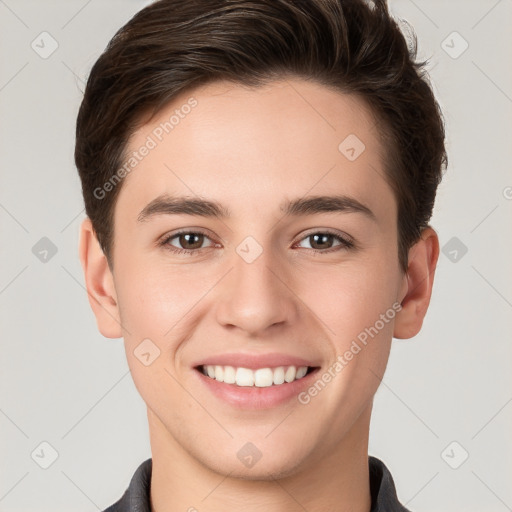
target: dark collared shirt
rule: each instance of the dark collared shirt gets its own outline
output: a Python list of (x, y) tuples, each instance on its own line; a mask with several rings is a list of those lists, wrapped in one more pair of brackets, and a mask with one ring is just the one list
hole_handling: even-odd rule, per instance
[[(383, 462), (374, 457), (369, 456), (369, 465), (370, 485), (372, 504), (370, 512), (411, 512), (398, 502), (398, 500), (393, 480), (391, 474)], [(152, 459), (150, 458), (143, 462), (136, 470), (130, 482), (129, 486), (120, 500), (102, 512), (151, 512), (150, 503), (150, 486), (152, 466)]]

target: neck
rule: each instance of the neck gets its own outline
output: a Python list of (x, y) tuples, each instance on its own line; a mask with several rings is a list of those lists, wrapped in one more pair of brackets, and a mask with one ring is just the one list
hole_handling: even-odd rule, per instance
[(246, 512), (261, 512), (262, 508), (267, 512), (294, 512), (301, 510), (352, 512), (369, 512), (371, 507), (368, 461), (368, 435), (371, 406), (361, 414), (345, 437), (339, 442), (335, 449), (311, 458), (302, 469), (288, 476), (261, 480), (252, 480), (235, 478), (217, 472), (204, 465), (181, 447), (152, 412), (148, 409), (152, 456), (151, 497), (151, 512), (169, 512), (179, 510), (190, 512), (220, 512), (242, 508)]

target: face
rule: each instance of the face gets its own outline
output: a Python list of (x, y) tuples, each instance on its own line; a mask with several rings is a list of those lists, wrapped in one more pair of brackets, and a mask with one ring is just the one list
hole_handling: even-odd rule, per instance
[(128, 362), (136, 386), (147, 405), (152, 439), (163, 450), (179, 451), (216, 472), (255, 479), (293, 474), (350, 448), (347, 443), (364, 439), (373, 397), (386, 365), (404, 278), (399, 268), (397, 246), (397, 210), (393, 193), (384, 179), (383, 156), (374, 119), (362, 100), (299, 79), (279, 81), (254, 89), (218, 82), (184, 94), (133, 134), (128, 149), (145, 154), (125, 178), (115, 208), (115, 232), (113, 256), (113, 280)]

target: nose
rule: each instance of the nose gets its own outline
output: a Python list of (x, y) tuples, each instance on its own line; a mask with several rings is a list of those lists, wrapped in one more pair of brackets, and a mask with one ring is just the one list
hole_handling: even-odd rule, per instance
[(261, 335), (272, 327), (282, 326), (294, 323), (298, 312), (298, 300), (293, 291), (293, 286), (287, 273), (272, 254), (272, 250), (264, 250), (256, 260), (249, 263), (235, 253), (233, 260), (233, 268), (223, 281), (223, 285), (216, 301), (216, 318), (220, 325), (232, 329), (236, 328), (250, 335)]

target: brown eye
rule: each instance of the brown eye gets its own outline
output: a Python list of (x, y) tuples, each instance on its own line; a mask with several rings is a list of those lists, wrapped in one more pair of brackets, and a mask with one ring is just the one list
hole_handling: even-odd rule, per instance
[[(185, 231), (170, 235), (160, 242), (161, 245), (175, 253), (181, 253), (192, 254), (196, 253), (201, 249), (210, 247), (214, 245), (206, 234), (201, 232)], [(204, 246), (206, 240), (210, 241), (210, 245)]]
[(300, 241), (308, 241), (310, 247), (304, 247), (306, 248), (321, 252), (328, 252), (330, 249), (335, 250), (352, 248), (355, 244), (350, 240), (345, 238), (338, 234), (327, 232), (316, 232), (308, 235)]
[(332, 247), (333, 241), (333, 235), (329, 234), (315, 234), (309, 236), (310, 244), (313, 249), (327, 249)]
[(197, 233), (187, 233), (178, 235), (177, 239), (181, 247), (185, 249), (197, 249), (201, 247), (205, 238), (203, 234)]

